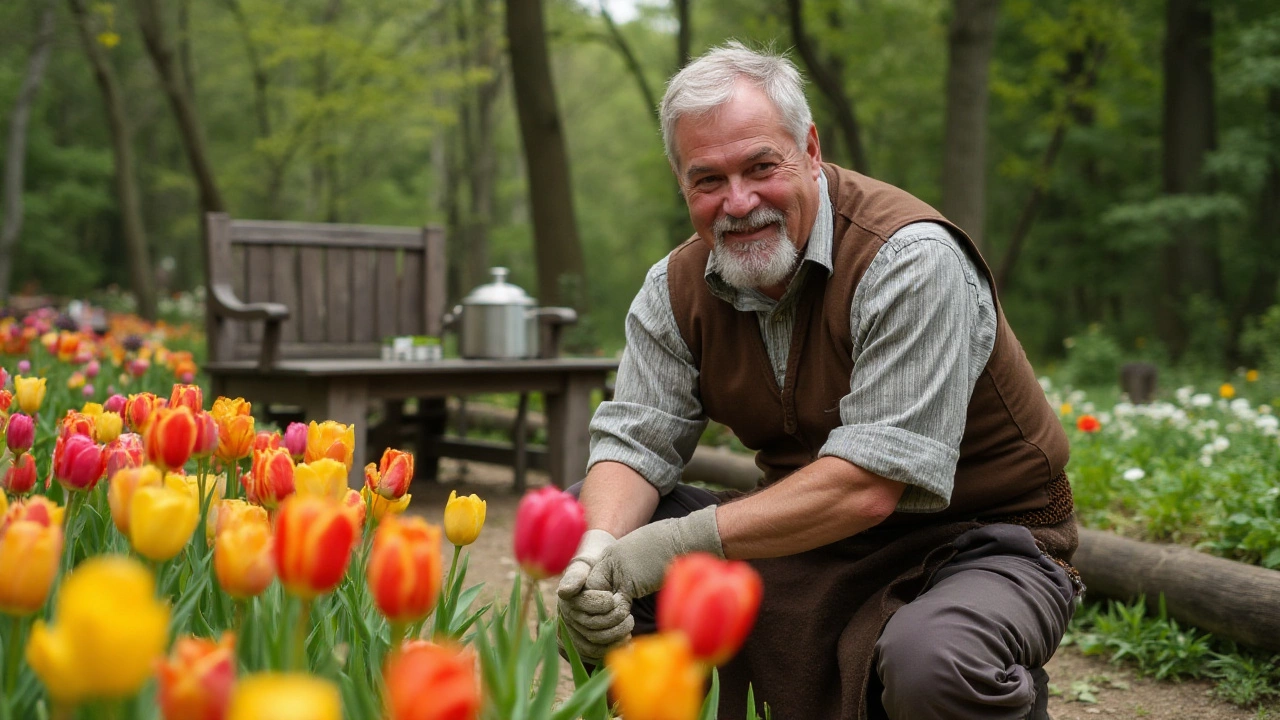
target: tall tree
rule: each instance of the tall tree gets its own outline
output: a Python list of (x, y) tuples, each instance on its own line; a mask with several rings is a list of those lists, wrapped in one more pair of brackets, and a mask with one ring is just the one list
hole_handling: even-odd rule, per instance
[(0, 303), (8, 303), (12, 266), (12, 250), (21, 232), (24, 216), (25, 163), (28, 126), (31, 110), (44, 76), (53, 45), (56, 19), (56, 0), (45, 0), (40, 16), (38, 29), (30, 54), (26, 71), (10, 117), (8, 142), (6, 147), (3, 191), (4, 221), (0, 229)]
[(157, 0), (135, 0), (138, 22), (147, 51), (158, 75), (178, 125), (183, 146), (197, 184), (201, 213), (225, 211), (225, 207), (214, 176), (200, 122), (188, 90), (188, 84), (170, 43), (161, 10)]
[(527, 175), (528, 192), (533, 217), (539, 298), (543, 304), (558, 304), (584, 308), (586, 303), (585, 268), (573, 205), (572, 188), (564, 133), (557, 106), (547, 51), (542, 0), (506, 0), (506, 31), (512, 71), (512, 81), (521, 133)]
[[(788, 17), (793, 42), (811, 78), (823, 95), (831, 109), (854, 170), (866, 174), (871, 173), (862, 138), (862, 132), (852, 99), (846, 91), (843, 78), (843, 63), (837, 57), (823, 57), (805, 28), (803, 0), (787, 0)], [(838, 21), (838, 17), (828, 17), (829, 22)]]
[[(1163, 153), (1163, 192), (1170, 196), (1203, 194), (1212, 189), (1203, 169), (1206, 155), (1216, 147), (1216, 123), (1213, 69), (1213, 47), (1214, 19), (1211, 5), (1205, 0), (1166, 0), (1166, 32), (1163, 57), (1164, 85), (1162, 145)], [(1164, 284), (1158, 316), (1159, 332), (1176, 357), (1186, 348), (1188, 328), (1180, 310), (1189, 293), (1204, 293), (1214, 300), (1221, 297), (1219, 259), (1214, 249), (1212, 221), (1175, 220), (1170, 223), (1171, 241), (1163, 251)]]
[(951, 21), (948, 35), (949, 61), (946, 82), (946, 102), (941, 207), (944, 214), (963, 229), (981, 249), (984, 244), (986, 205), (986, 149), (990, 64), (994, 49), (999, 0), (953, 0)]
[(497, 164), (495, 142), (495, 106), (501, 85), (502, 71), (496, 35), (495, 0), (472, 0), (474, 12), (466, 30), (472, 43), (472, 66), (488, 71), (488, 78), (477, 83), (468, 97), (463, 98), (461, 125), (467, 150), (467, 185), (469, 198), (469, 212), (464, 222), (463, 236), (466, 243), (466, 262), (469, 285), (473, 286), (489, 281), (489, 227), (492, 220)]
[(153, 319), (156, 314), (156, 297), (140, 203), (140, 195), (134, 171), (134, 157), (130, 125), (122, 91), (114, 70), (91, 26), (91, 19), (84, 0), (68, 0), (83, 47), (103, 97), (113, 147), (114, 171), (120, 217), (128, 256), (131, 284), (137, 299), (140, 315)]

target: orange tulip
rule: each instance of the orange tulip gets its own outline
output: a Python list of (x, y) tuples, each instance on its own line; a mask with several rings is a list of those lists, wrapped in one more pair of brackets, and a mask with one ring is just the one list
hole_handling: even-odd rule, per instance
[(229, 524), (217, 533), (214, 549), (214, 565), (219, 584), (228, 595), (240, 599), (247, 599), (262, 593), (270, 584), (275, 576), (275, 566), (272, 530), (268, 521), (244, 518)]
[(295, 494), (295, 467), (287, 450), (277, 448), (273, 449), (254, 451), (252, 469), (250, 473), (242, 477), (248, 499), (269, 509), (275, 509), (283, 499)]
[(255, 419), (252, 415), (233, 414), (235, 415), (214, 416), (218, 424), (218, 445), (213, 455), (225, 464), (230, 464), (251, 454), (255, 437)]
[(441, 530), (420, 518), (403, 519), (392, 517), (381, 523), (374, 535), (368, 561), (367, 576), (375, 604), (388, 620), (394, 623), (409, 623), (425, 617), (434, 606), (441, 586)]
[(159, 469), (151, 465), (122, 469), (111, 477), (108, 484), (108, 498), (112, 519), (119, 532), (126, 537), (129, 537), (131, 501), (137, 488), (149, 486), (158, 487), (164, 484), (164, 478)]
[(475, 657), (469, 650), (457, 650), (421, 641), (406, 644), (388, 657), (384, 670), (386, 697), (390, 720), (474, 720), (479, 717), (481, 702), (480, 688), (476, 678)]
[(361, 488), (360, 493), (363, 502), (367, 503), (375, 520), (380, 521), (386, 517), (402, 514), (408, 507), (412, 496), (407, 494), (397, 501), (389, 500), (373, 493), (372, 494), (367, 486)]
[(251, 403), (242, 398), (229, 398), (222, 396), (218, 396), (215, 400), (210, 412), (220, 424), (225, 420), (235, 416), (251, 416)]
[(270, 449), (277, 449), (282, 447), (282, 440), (281, 436), (278, 432), (266, 431), (258, 431), (255, 436), (252, 449), (254, 451)]
[(203, 396), (201, 388), (197, 385), (183, 384), (174, 384), (169, 401), (168, 407), (174, 409), (178, 407), (186, 407), (193, 413), (203, 410)]
[(212, 415), (202, 410), (194, 412), (194, 419), (196, 430), (195, 439), (191, 456), (200, 459), (208, 458), (212, 455), (218, 446), (219, 428)]
[(91, 439), (95, 439), (95, 425), (94, 418), (90, 415), (69, 409), (60, 424), (59, 437), (66, 438), (72, 435), (82, 435)]
[(695, 720), (703, 700), (704, 670), (694, 658), (687, 637), (678, 633), (661, 633), (642, 637), (606, 655), (605, 663), (614, 676), (610, 691), (619, 704), (622, 716), (629, 720)]
[(0, 532), (10, 524), (22, 521), (28, 521), (35, 522), (43, 526), (61, 526), (64, 519), (65, 509), (43, 496), (37, 495), (24, 499), (15, 501), (8, 509), (0, 522)]
[(224, 720), (228, 709), (236, 674), (235, 635), (227, 631), (218, 642), (205, 638), (183, 637), (176, 641), (170, 658), (157, 662), (157, 702), (164, 720)]
[(735, 654), (748, 635), (755, 621), (763, 591), (763, 584), (758, 574), (745, 562), (723, 561), (707, 553), (693, 553), (676, 558), (669, 566), (661, 592), (658, 597), (657, 620), (659, 629), (664, 632), (683, 632), (689, 640), (695, 658), (711, 665), (722, 664)]
[(148, 459), (166, 470), (180, 470), (191, 456), (197, 437), (197, 428), (194, 416), (187, 407), (158, 409), (153, 415), (146, 432), (144, 440)]
[(368, 464), (365, 469), (366, 484), (371, 491), (382, 497), (393, 500), (398, 500), (406, 494), (413, 478), (414, 468), (414, 458), (412, 454), (394, 449), (388, 448), (384, 452), (379, 465)]
[(268, 513), (263, 507), (251, 504), (244, 500), (235, 499), (233, 500), (218, 500), (210, 504), (207, 520), (207, 542), (211, 547), (217, 535), (228, 528), (243, 522), (259, 522), (270, 525)]
[(343, 503), (351, 515), (357, 527), (362, 528), (365, 522), (367, 510), (365, 501), (360, 492), (353, 489), (348, 489), (344, 497)]
[(324, 498), (294, 495), (281, 504), (276, 518), (275, 539), (275, 555), (277, 571), (282, 583), (289, 592), (307, 600), (333, 590), (344, 576), (357, 535), (357, 528), (350, 513), (338, 502)]
[(308, 429), (305, 457), (307, 462), (327, 457), (342, 462), (349, 471), (352, 465), (355, 444), (354, 425), (346, 425), (329, 420), (322, 423), (311, 422)]
[(125, 403), (124, 418), (133, 433), (144, 434), (149, 426), (153, 414), (159, 407), (159, 398), (152, 393), (146, 392), (130, 395)]
[(34, 520), (20, 520), (7, 523), (0, 532), (0, 612), (18, 616), (26, 615), (39, 611), (43, 606), (59, 568), (63, 544), (63, 533), (59, 523), (44, 523)]

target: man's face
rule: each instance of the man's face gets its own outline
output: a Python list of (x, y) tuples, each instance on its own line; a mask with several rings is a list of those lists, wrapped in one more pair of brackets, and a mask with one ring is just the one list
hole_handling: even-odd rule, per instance
[(712, 247), (720, 275), (733, 286), (764, 288), (786, 287), (817, 215), (821, 156), (815, 128), (810, 125), (807, 150), (802, 150), (785, 128), (778, 110), (761, 90), (745, 82), (739, 85), (732, 100), (706, 116), (680, 118), (675, 128), (675, 145), (680, 166), (675, 169), (697, 234)]

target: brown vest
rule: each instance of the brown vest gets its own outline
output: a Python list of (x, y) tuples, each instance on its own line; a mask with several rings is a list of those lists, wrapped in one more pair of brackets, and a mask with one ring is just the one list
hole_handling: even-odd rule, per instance
[[(706, 416), (731, 428), (745, 446), (754, 450), (767, 485), (815, 460), (830, 431), (840, 425), (838, 402), (848, 391), (853, 364), (850, 313), (852, 298), (864, 273), (889, 236), (908, 224), (926, 220), (944, 225), (961, 241), (994, 289), (992, 275), (969, 237), (930, 206), (894, 186), (824, 163), (834, 218), (832, 275), (809, 273), (798, 301), (784, 384), (779, 390), (754, 313), (740, 312), (711, 293), (704, 278), (710, 248), (696, 236), (672, 252), (668, 264), (669, 293), (679, 330), (700, 371), (699, 392)], [(1060, 521), (1070, 509), (1070, 491), (1062, 474), (1069, 456), (1066, 435), (996, 299), (997, 329), (994, 348), (971, 396), (950, 505), (941, 513), (895, 513), (885, 526), (973, 519), (1041, 519), (1031, 525)], [(1056, 517), (1036, 518), (1047, 511)]]

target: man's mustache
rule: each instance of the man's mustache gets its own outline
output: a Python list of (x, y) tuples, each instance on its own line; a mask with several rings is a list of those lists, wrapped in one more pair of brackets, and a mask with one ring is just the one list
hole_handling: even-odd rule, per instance
[(729, 215), (718, 218), (713, 225), (713, 231), (718, 239), (722, 239), (724, 234), (730, 232), (747, 232), (754, 231), (771, 224), (780, 224), (786, 221), (785, 215), (776, 209), (769, 207), (760, 207), (753, 210), (746, 216), (740, 218)]

